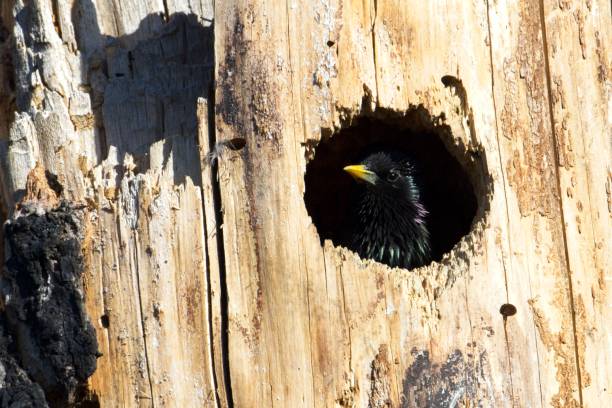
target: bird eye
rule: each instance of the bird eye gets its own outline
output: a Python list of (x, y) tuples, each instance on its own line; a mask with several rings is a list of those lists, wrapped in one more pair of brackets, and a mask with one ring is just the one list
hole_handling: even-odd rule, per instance
[(386, 176), (387, 181), (392, 182), (396, 181), (398, 178), (398, 174), (396, 172), (392, 171), (388, 173), (387, 178)]

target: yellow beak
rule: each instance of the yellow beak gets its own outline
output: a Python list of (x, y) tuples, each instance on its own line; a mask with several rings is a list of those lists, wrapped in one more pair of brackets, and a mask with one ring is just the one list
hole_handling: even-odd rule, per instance
[(344, 171), (348, 172), (352, 176), (356, 179), (365, 181), (370, 183), (375, 184), (377, 177), (375, 173), (369, 170), (363, 165), (352, 165), (344, 167)]

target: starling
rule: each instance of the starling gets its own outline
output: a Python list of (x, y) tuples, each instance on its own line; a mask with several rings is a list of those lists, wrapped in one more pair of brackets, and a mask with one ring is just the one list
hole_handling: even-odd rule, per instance
[(351, 222), (352, 232), (347, 245), (362, 257), (376, 260), (392, 267), (413, 268), (427, 264), (431, 258), (430, 238), (426, 223), (427, 212), (421, 201), (419, 187), (415, 180), (415, 170), (408, 157), (398, 152), (380, 151), (369, 155), (360, 164), (344, 167), (344, 170), (361, 183), (357, 188)]

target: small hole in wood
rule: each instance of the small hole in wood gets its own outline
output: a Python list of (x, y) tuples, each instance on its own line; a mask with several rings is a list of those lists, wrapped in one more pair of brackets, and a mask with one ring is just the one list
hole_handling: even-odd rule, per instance
[(509, 317), (514, 315), (518, 312), (515, 306), (511, 304), (503, 304), (500, 308), (500, 314), (504, 316), (505, 317)]
[(331, 40), (327, 41), (327, 46), (330, 47), (334, 46), (335, 44), (335, 42)]
[(102, 327), (107, 328), (108, 328), (110, 323), (109, 318), (109, 317), (107, 314), (103, 314), (100, 318), (100, 320)]
[(225, 146), (231, 150), (236, 151), (238, 151), (244, 148), (246, 144), (246, 139), (244, 138), (239, 137), (224, 141), (222, 142)]
[(246, 145), (246, 139), (241, 137), (225, 140), (217, 141), (214, 147), (207, 155), (207, 159), (210, 164), (212, 164), (223, 154), (224, 150), (228, 149), (234, 151), (239, 151), (243, 149)]
[[(479, 205), (470, 176), (461, 163), (474, 163), (473, 152), (457, 147), (451, 154), (452, 135), (449, 127), (442, 124), (440, 119), (432, 118), (424, 108), (420, 107), (403, 114), (385, 111), (354, 119), (350, 125), (326, 137), (310, 153), (305, 176), (305, 203), (322, 242), (328, 238), (336, 245), (347, 247), (359, 253), (355, 240), (354, 225), (361, 220), (354, 215), (359, 202), (359, 191), (364, 183), (357, 182), (342, 169), (346, 166), (359, 164), (373, 152), (382, 151), (398, 152), (409, 157), (414, 169), (413, 177), (418, 188), (421, 202), (427, 211), (425, 221), (430, 237), (430, 256), (426, 262), (404, 265), (378, 260), (389, 265), (410, 268), (425, 265), (433, 261), (438, 261), (457, 244), (462, 237), (469, 233)], [(395, 219), (388, 230), (392, 236), (394, 226), (403, 220)], [(457, 159), (463, 155), (462, 161)]]

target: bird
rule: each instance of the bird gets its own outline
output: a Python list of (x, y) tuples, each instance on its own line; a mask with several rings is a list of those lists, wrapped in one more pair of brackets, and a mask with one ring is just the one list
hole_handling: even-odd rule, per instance
[(417, 183), (414, 162), (407, 154), (394, 150), (377, 150), (365, 157), (359, 164), (346, 166), (342, 169), (359, 182), (350, 203), (350, 230), (347, 246), (362, 258), (372, 259), (390, 266), (411, 269), (428, 264), (431, 259), (431, 243), (427, 222), (428, 212), (421, 199), (420, 187)]

